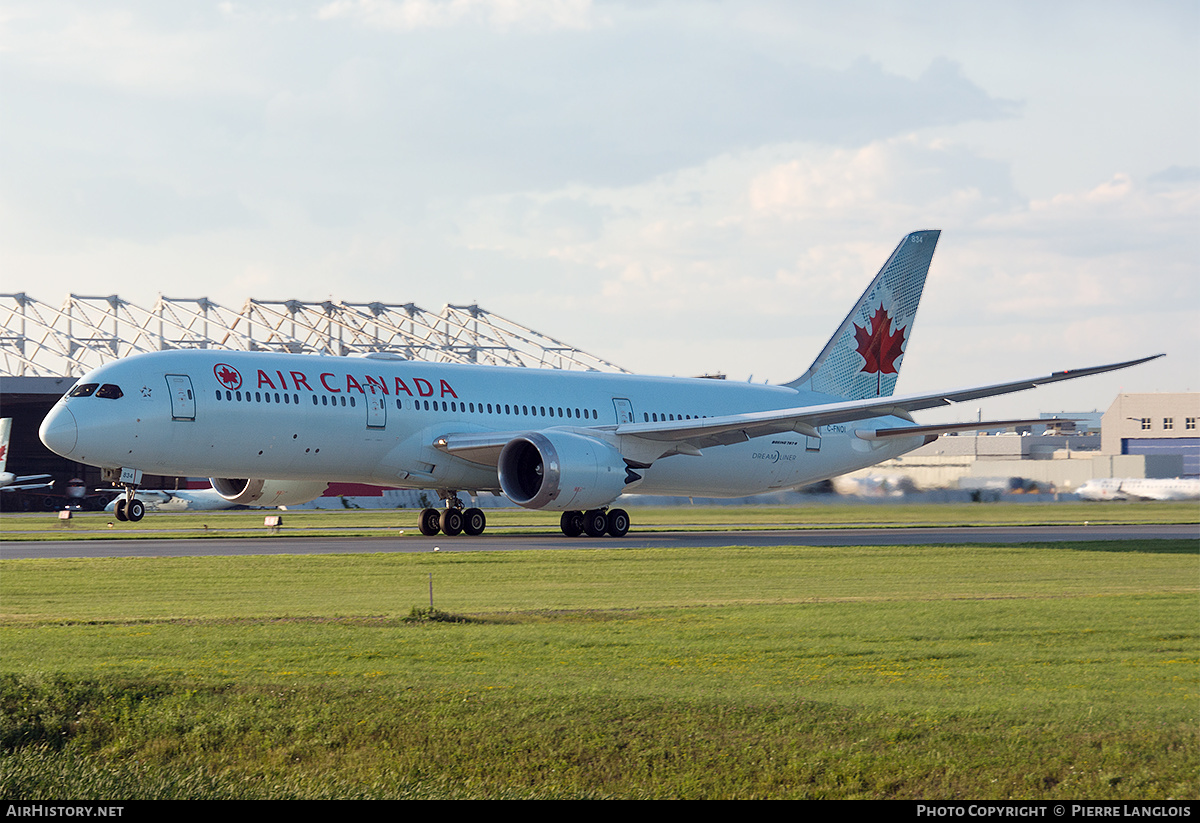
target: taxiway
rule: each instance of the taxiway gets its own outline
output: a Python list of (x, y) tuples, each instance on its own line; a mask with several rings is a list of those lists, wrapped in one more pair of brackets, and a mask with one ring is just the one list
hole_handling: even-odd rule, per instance
[(630, 534), (623, 538), (567, 538), (561, 535), (494, 534), (475, 537), (427, 537), (417, 534), (389, 537), (309, 537), (281, 535), (243, 538), (111, 539), (57, 541), (0, 542), (0, 559), (139, 557), (180, 557), (308, 554), (398, 553), (582, 549), (681, 548), (741, 546), (857, 546), (963, 544), (1008, 544), (1179, 539), (1200, 541), (1200, 524), (1113, 525), (793, 529), (730, 531), (656, 531)]

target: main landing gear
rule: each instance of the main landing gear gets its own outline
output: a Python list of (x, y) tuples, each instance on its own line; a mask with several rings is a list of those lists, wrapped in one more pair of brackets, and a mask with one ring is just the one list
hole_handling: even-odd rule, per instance
[[(441, 533), (451, 537), (464, 533), (471, 536), (481, 535), (486, 528), (486, 518), (483, 511), (477, 508), (465, 508), (455, 491), (438, 491), (447, 505), (442, 511), (430, 507), (422, 510), (419, 516), (419, 529), (425, 536), (434, 536)], [(562, 513), (559, 526), (565, 536), (576, 537), (585, 534), (592, 537), (600, 537), (606, 534), (616, 537), (623, 537), (629, 531), (630, 521), (627, 511), (618, 508), (606, 510), (570, 511)]]
[(474, 537), (482, 534), (486, 526), (486, 518), (483, 511), (477, 508), (464, 508), (462, 501), (457, 496), (457, 491), (439, 490), (439, 494), (445, 502), (446, 508), (440, 512), (432, 508), (423, 509), (419, 516), (419, 529), (425, 536), (434, 536), (441, 532), (451, 537), (463, 533)]
[(629, 516), (625, 510), (617, 508), (606, 511), (599, 509), (585, 511), (564, 511), (560, 520), (560, 528), (565, 536), (575, 537), (585, 534), (591, 537), (600, 537), (607, 533), (614, 537), (622, 537), (628, 532), (630, 525)]

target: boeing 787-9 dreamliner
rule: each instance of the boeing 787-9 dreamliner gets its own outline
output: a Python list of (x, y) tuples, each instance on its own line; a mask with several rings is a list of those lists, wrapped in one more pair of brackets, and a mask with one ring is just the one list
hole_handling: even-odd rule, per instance
[(939, 233), (934, 229), (906, 235), (808, 369), (793, 381), (775, 386), (717, 380), (415, 362), (385, 353), (346, 357), (207, 350), (174, 350), (136, 355), (101, 366), (82, 377), (45, 418), (39, 433), (46, 446), (63, 457), (102, 468), (126, 489), (116, 517), (137, 521), (145, 506), (133, 495), (143, 474), (211, 477), (214, 488), (232, 504), (295, 505), (319, 497), (332, 480), (437, 491), (446, 507), (421, 511), (418, 524), (423, 534), (482, 534), (487, 523), (482, 509), (463, 506), (459, 492), (502, 494), (522, 507), (561, 512), (561, 529), (567, 535), (625, 535), (630, 525), (628, 512), (611, 506), (622, 494), (735, 497), (795, 488), (901, 456), (943, 433), (1039, 422), (1010, 420), (927, 426), (914, 423), (913, 412), (1132, 366), (1151, 358), (954, 391), (906, 396), (893, 394)]

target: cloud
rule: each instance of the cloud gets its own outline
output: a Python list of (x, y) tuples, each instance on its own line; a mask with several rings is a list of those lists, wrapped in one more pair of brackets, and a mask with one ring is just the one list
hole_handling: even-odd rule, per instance
[[(898, 76), (865, 57), (838, 69), (758, 50), (754, 38), (733, 37), (716, 25), (682, 25), (673, 15), (608, 7), (601, 16), (588, 2), (346, 0), (310, 8), (311, 15), (228, 2), (191, 12), (146, 2), (112, 10), (52, 1), (7, 20), (0, 32), (5, 49), (1, 71), (22, 81), (7, 83), (6, 122), (21, 124), (0, 134), (0, 148), (25, 163), (53, 200), (88, 175), (118, 173), (130, 166), (147, 183), (197, 189), (218, 186), (247, 203), (285, 198), (322, 223), (387, 212), (407, 221), (441, 203), (503, 193), (554, 191), (572, 184), (626, 187), (703, 164), (717, 156), (807, 140), (850, 148), (922, 128), (1011, 117), (1018, 108), (969, 82), (958, 64), (935, 57), (917, 77)], [(0, 191), (18, 211), (31, 193)]]
[[(551, 192), (474, 200), (459, 227), (463, 241), (490, 256), (486, 267), (498, 277), (555, 263), (555, 276), (547, 282), (514, 278), (506, 296), (513, 306), (538, 305), (549, 318), (585, 311), (595, 320), (637, 331), (599, 351), (606, 357), (640, 371), (690, 373), (751, 363), (760, 376), (784, 380), (797, 375), (901, 237), (915, 228), (944, 229), (914, 342), (919, 348), (908, 379), (937, 387), (939, 370), (952, 371), (964, 360), (992, 361), (1001, 353), (1039, 363), (1048, 349), (1082, 363), (1169, 348), (1175, 332), (1154, 323), (1167, 306), (1200, 306), (1200, 284), (1195, 277), (1196, 242), (1188, 228), (1200, 217), (1200, 182), (1179, 169), (1140, 181), (1121, 173), (1088, 188), (1031, 201), (1014, 189), (1008, 164), (944, 139), (906, 135), (849, 149), (802, 142), (729, 155), (634, 186), (605, 188), (577, 186)], [(579, 227), (567, 232), (555, 221), (565, 214), (579, 215)], [(670, 340), (691, 340), (684, 351), (664, 342)], [(747, 358), (747, 346), (763, 347)]]
[[(955, 3), (919, 16), (882, 2), (857, 9), (767, 1), (742, 4), (324, 0), (295, 4), (223, 2), (215, 5), (17, 0), (0, 13), (0, 79), (6, 91), (0, 150), (9, 162), (0, 184), (0, 264), (23, 289), (127, 292), (136, 301), (173, 283), (200, 284), (220, 303), (241, 304), (249, 287), (263, 295), (440, 303), (473, 301), (638, 370), (683, 373), (719, 369), (784, 379), (796, 376), (903, 234), (915, 228), (944, 228), (923, 310), (904, 383), (956, 372), (966, 355), (981, 370), (1008, 367), (1012, 352), (1041, 363), (1045, 350), (1100, 361), (1141, 334), (1183, 341), (1179, 306), (1196, 307), (1198, 168), (1193, 107), (1155, 103), (1195, 100), (1194, 13), (1060, 7), (1029, 31), (1031, 5), (983, 13)], [(1140, 32), (1119, 54), (1105, 46), (1130, 29)], [(1077, 38), (1081, 20), (1101, 36)]]
[(875, 142), (854, 149), (810, 150), (757, 176), (750, 184), (749, 201), (757, 216), (788, 221), (807, 221), (833, 213), (853, 212), (880, 217), (903, 209), (913, 218), (940, 221), (950, 216), (981, 215), (1009, 209), (1019, 203), (1006, 163), (977, 156), (961, 145), (909, 135)]
[[(614, 188), (574, 187), (546, 194), (475, 200), (463, 237), (522, 260), (544, 254), (597, 268), (605, 295), (630, 298), (632, 284), (640, 288), (657, 284), (663, 291), (694, 296), (708, 288), (721, 289), (736, 275), (760, 288), (785, 286), (812, 289), (814, 275), (825, 285), (840, 279), (848, 265), (857, 274), (874, 263), (881, 246), (916, 228), (959, 226), (1022, 207), (1024, 200), (1013, 190), (1005, 163), (976, 156), (962, 146), (909, 135), (845, 149), (810, 143), (780, 145), (760, 150), (724, 155), (694, 168), (658, 177), (642, 185)], [(590, 216), (589, 233), (573, 237), (538, 231), (541, 209), (563, 210), (564, 201)], [(522, 231), (513, 233), (504, 219), (520, 203)], [(762, 309), (774, 313), (790, 311), (785, 300)], [(865, 236), (871, 239), (853, 255), (845, 251)]]
[(327, 20), (348, 19), (370, 27), (404, 32), (422, 29), (445, 28), (462, 25), (485, 25), (502, 31), (515, 27), (543, 30), (590, 28), (596, 21), (590, 0), (336, 0), (323, 6), (315, 13), (318, 19)]
[(0, 22), (0, 52), (5, 58), (3, 66), (6, 72), (19, 71), (24, 81), (43, 82), (94, 89), (117, 90), (124, 95), (137, 95), (157, 99), (212, 92), (240, 96), (255, 88), (251, 73), (245, 72), (247, 51), (239, 53), (235, 39), (210, 16), (189, 20), (176, 19), (170, 11), (149, 6), (115, 9), (98, 6), (49, 2), (28, 7)]

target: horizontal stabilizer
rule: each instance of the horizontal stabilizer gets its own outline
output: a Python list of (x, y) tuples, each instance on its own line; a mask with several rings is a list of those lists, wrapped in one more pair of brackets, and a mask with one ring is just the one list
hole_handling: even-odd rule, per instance
[(1065, 422), (1078, 422), (1071, 418), (1057, 418), (1049, 419), (1048, 418), (993, 421), (889, 428), (870, 430), (859, 429), (854, 432), (858, 438), (866, 440), (885, 440), (890, 438), (937, 435), (955, 432), (974, 431), (981, 431), (1021, 426), (1042, 425)]

